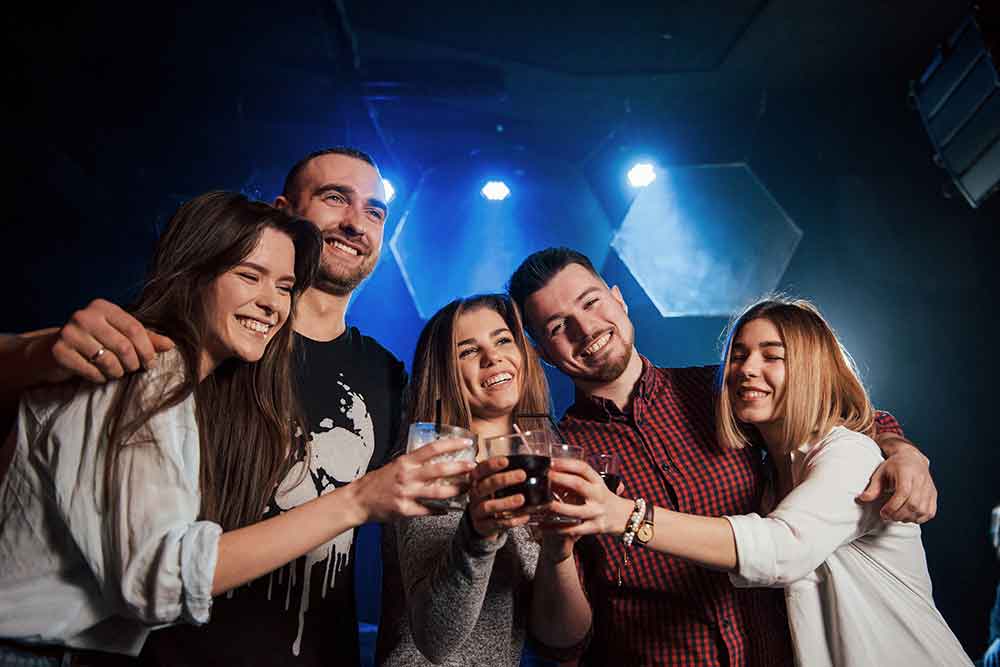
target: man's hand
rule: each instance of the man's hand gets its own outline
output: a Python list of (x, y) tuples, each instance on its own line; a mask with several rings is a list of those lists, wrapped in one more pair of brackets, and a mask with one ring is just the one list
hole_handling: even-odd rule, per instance
[(175, 346), (169, 338), (146, 329), (131, 315), (116, 305), (102, 299), (93, 300), (85, 309), (76, 311), (65, 325), (53, 336), (50, 353), (62, 377), (53, 377), (49, 380), (58, 380), (77, 375), (97, 384), (108, 380), (120, 378), (126, 373), (155, 366), (157, 353), (171, 349)]
[(421, 503), (418, 499), (445, 499), (454, 497), (465, 491), (466, 484), (453, 482), (450, 478), (463, 476), (470, 472), (475, 464), (469, 461), (457, 461), (438, 463), (430, 462), (439, 455), (458, 451), (469, 446), (468, 441), (456, 438), (438, 440), (411, 453), (398, 457), (390, 463), (359, 478), (347, 486), (353, 490), (360, 514), (356, 523), (361, 524), (371, 521), (384, 522), (406, 517), (428, 515), (436, 512)]
[(900, 442), (893, 447), (894, 453), (875, 470), (866, 489), (856, 498), (857, 502), (866, 503), (878, 501), (885, 495), (892, 494), (882, 507), (880, 514), (883, 520), (890, 521), (913, 522), (921, 524), (933, 519), (936, 513), (938, 492), (929, 471), (929, 460), (915, 447), (897, 436)]

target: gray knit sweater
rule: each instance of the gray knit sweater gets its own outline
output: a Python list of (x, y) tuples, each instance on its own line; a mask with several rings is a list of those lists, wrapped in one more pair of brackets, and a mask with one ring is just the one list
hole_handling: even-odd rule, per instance
[(519, 665), (528, 625), (532, 582), (540, 549), (525, 528), (514, 529), (493, 542), (478, 538), (465, 514), (452, 514), (406, 519), (383, 529), (383, 598), (376, 659), (378, 665), (440, 665), (471, 667), (515, 667)]

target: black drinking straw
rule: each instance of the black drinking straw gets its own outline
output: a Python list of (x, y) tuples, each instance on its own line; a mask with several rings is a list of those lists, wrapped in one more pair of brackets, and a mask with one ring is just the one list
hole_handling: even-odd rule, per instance
[(435, 430), (440, 433), (442, 423), (441, 420), (442, 405), (441, 398), (437, 397), (435, 405)]

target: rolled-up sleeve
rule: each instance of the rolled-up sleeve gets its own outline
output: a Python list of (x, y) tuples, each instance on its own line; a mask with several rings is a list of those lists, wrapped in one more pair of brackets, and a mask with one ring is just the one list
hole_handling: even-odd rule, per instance
[[(104, 466), (108, 449), (104, 435), (105, 417), (114, 404), (114, 386), (82, 390), (53, 421), (44, 443), (45, 462), (52, 475), (56, 504), (79, 551), (98, 584), (103, 598), (117, 614), (152, 626), (182, 621), (197, 624), (208, 623), (212, 601), (211, 594), (222, 528), (215, 522), (199, 520), (201, 510), (199, 437), (193, 396), (153, 416), (120, 452), (115, 467), (114, 488), (105, 496)], [(147, 398), (167, 390), (177, 376), (151, 371), (142, 389)], [(177, 368), (161, 356), (161, 369)]]
[(738, 572), (729, 574), (735, 586), (783, 587), (810, 574), (836, 550), (879, 525), (878, 507), (857, 504), (854, 497), (865, 488), (872, 473), (882, 460), (877, 445), (865, 436), (838, 428), (814, 448), (804, 459), (804, 470), (797, 485), (766, 518), (753, 514), (725, 517), (732, 527), (738, 555)]
[(122, 450), (117, 466), (118, 484), (106, 521), (106, 546), (105, 550), (106, 586), (118, 591), (129, 615), (149, 624), (173, 623), (181, 620), (196, 624), (208, 623), (212, 600), (211, 592), (222, 529), (217, 523), (197, 520), (200, 513), (198, 434), (193, 421), (193, 400), (174, 409), (157, 415), (149, 422), (155, 442), (132, 443)]

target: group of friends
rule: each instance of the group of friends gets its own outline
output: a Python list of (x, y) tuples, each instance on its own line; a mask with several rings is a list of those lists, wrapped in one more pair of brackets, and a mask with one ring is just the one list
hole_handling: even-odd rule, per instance
[[(503, 292), (458, 299), (434, 314), (419, 336), (409, 379), (400, 360), (344, 320), (351, 293), (377, 264), (388, 210), (382, 180), (374, 161), (358, 149), (339, 147), (311, 153), (293, 166), (273, 206), (225, 192), (209, 192), (181, 206), (160, 236), (142, 295), (129, 310), (97, 299), (60, 327), (0, 339), (2, 429), (9, 432), (0, 456), (0, 665), (353, 665), (361, 661), (353, 581), (355, 529), (368, 522), (383, 522), (383, 589), (376, 664), (519, 665), (526, 641), (552, 661), (584, 665), (963, 665), (971, 662), (935, 607), (918, 525), (935, 516), (937, 495), (927, 461), (889, 414), (874, 410), (849, 357), (817, 309), (804, 300), (762, 299), (733, 320), (718, 367), (658, 368), (636, 350), (627, 304), (584, 255), (567, 248), (548, 248), (527, 257)], [(576, 399), (554, 430), (567, 443), (620, 458), (622, 485), (612, 490), (586, 461), (552, 458), (549, 482), (569, 492), (545, 510), (572, 520), (529, 526), (524, 495), (497, 493), (526, 479), (505, 457), (487, 457), (481, 443), (491, 437), (537, 428), (551, 408), (542, 360), (573, 380)], [(481, 444), (476, 462), (446, 459), (465, 444), (449, 437), (404, 454), (406, 426), (423, 420), (470, 429)], [(466, 510), (438, 514), (422, 501), (460, 495), (469, 479)]]

